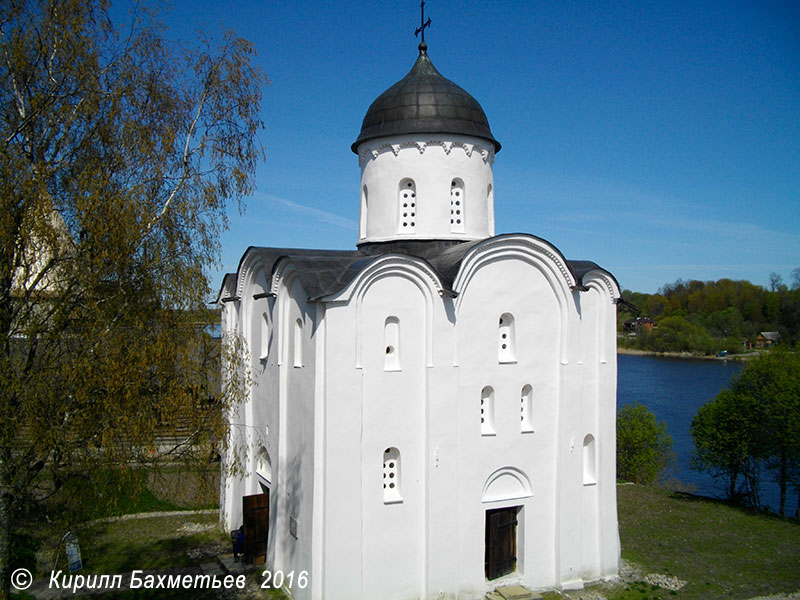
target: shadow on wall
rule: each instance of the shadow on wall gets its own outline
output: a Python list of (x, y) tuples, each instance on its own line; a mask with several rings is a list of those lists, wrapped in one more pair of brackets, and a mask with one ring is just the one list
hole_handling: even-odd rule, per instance
[[(286, 489), (277, 492), (285, 492), (286, 504), (286, 517), (287, 521), (284, 525), (287, 529), (280, 533), (278, 540), (282, 537), (285, 541), (284, 566), (294, 565), (298, 564), (300, 547), (297, 542), (300, 535), (309, 533), (302, 528), (309, 528), (311, 524), (311, 514), (302, 514), (304, 495), (305, 491), (303, 487), (302, 476), (303, 457), (307, 450), (307, 446), (304, 442), (297, 448), (297, 452), (287, 464)], [(300, 519), (301, 513), (305, 520)]]

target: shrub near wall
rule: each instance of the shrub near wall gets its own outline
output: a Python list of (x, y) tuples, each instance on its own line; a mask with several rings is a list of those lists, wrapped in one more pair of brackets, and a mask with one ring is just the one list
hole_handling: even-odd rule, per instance
[(652, 412), (642, 403), (623, 406), (617, 413), (617, 479), (642, 484), (654, 483), (664, 478), (668, 470), (674, 462), (675, 456), (672, 439), (666, 432), (666, 423), (658, 422)]

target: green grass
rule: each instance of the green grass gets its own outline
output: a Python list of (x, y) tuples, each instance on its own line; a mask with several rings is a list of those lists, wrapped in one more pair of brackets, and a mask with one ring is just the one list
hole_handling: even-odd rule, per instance
[[(217, 527), (217, 514), (185, 516), (152, 517), (86, 525), (77, 531), (83, 562), (82, 574), (125, 574), (134, 570), (155, 571), (169, 568), (198, 566), (215, 560), (214, 556), (232, 551), (230, 537)], [(217, 590), (176, 589), (170, 590), (156, 589), (152, 590), (124, 590), (107, 597), (122, 600), (210, 600), (217, 598)], [(275, 600), (286, 600), (286, 596), (279, 590), (266, 590), (257, 597)], [(44, 573), (48, 573), (52, 565), (52, 555), (40, 559), (39, 578)], [(257, 588), (261, 581), (261, 569), (256, 569), (248, 575), (248, 581), (255, 582)], [(58, 568), (67, 571), (62, 557)], [(235, 590), (243, 598), (248, 592)], [(75, 598), (89, 597), (78, 594)]]
[(678, 598), (679, 592), (664, 590), (655, 585), (652, 585), (645, 582), (635, 582), (619, 587), (607, 596), (612, 600), (665, 600), (669, 598)]
[(675, 594), (662, 590), (619, 590), (629, 595), (609, 596), (617, 600), (653, 598), (654, 593), (659, 598), (699, 599), (718, 598), (743, 599), (764, 595), (800, 590), (800, 523), (768, 515), (752, 513), (723, 502), (646, 486), (618, 486), (618, 503), (622, 557), (639, 564), (644, 571), (672, 575), (689, 583)]
[[(231, 538), (217, 527), (217, 514), (186, 517), (159, 517), (102, 523), (84, 527), (77, 531), (85, 573), (109, 574), (130, 572), (135, 569), (148, 570), (197, 565), (214, 559), (207, 558), (220, 552), (214, 550), (216, 546), (230, 552)], [(202, 553), (206, 558), (197, 557)]]

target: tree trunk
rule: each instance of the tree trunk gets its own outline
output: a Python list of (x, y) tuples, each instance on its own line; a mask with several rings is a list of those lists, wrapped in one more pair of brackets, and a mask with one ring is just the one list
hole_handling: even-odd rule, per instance
[(779, 475), (780, 495), (779, 513), (781, 517), (785, 516), (786, 493), (787, 481), (787, 454), (785, 449), (781, 447), (780, 458), (780, 471)]
[(796, 510), (795, 515), (795, 519), (800, 520), (800, 489), (798, 489), (798, 498)]
[(732, 502), (734, 501), (736, 492), (736, 481), (738, 477), (738, 469), (732, 468), (729, 472), (728, 500)]
[(11, 553), (11, 528), (10, 523), (8, 487), (6, 483), (5, 465), (0, 457), (0, 600), (9, 600), (10, 596), (10, 587), (11, 567), (10, 563)]

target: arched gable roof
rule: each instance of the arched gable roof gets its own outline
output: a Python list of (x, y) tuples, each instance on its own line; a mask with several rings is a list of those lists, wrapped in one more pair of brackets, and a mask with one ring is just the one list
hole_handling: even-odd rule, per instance
[(499, 235), (476, 242), (471, 243), (459, 260), (456, 271), (448, 274), (452, 277), (452, 283), (457, 292), (463, 287), (463, 280), (465, 276), (465, 268), (483, 253), (489, 254), (495, 251), (501, 251), (517, 247), (522, 252), (534, 253), (546, 259), (559, 274), (566, 286), (573, 290), (586, 291), (584, 279), (591, 272), (606, 274), (618, 289), (619, 287), (613, 275), (593, 262), (585, 260), (569, 260), (565, 258), (558, 248), (543, 238), (525, 233), (511, 233)]
[(235, 274), (226, 274), (218, 298), (218, 302), (239, 297), (243, 292), (243, 287), (249, 271), (253, 265), (259, 265), (270, 278), (280, 258), (286, 258), (292, 262), (303, 287), (311, 301), (317, 301), (342, 291), (363, 271), (377, 260), (388, 254), (409, 256), (421, 260), (435, 272), (444, 293), (449, 293), (461, 271), (465, 257), (472, 251), (478, 252), (492, 245), (513, 244), (515, 240), (543, 247), (558, 265), (569, 287), (584, 288), (583, 277), (592, 272), (605, 274), (619, 287), (613, 276), (593, 262), (584, 260), (572, 261), (565, 259), (557, 248), (545, 240), (529, 234), (503, 234), (482, 240), (465, 242), (432, 240), (424, 241), (400, 241), (363, 244), (355, 251), (259, 247), (251, 246), (244, 253)]

